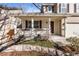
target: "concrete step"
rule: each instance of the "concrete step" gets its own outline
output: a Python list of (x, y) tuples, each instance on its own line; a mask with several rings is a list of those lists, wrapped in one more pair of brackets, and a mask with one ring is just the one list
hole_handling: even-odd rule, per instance
[(70, 44), (67, 40), (66, 42), (66, 38), (61, 36), (52, 36), (48, 39), (51, 40), (55, 42), (60, 42), (64, 44)]

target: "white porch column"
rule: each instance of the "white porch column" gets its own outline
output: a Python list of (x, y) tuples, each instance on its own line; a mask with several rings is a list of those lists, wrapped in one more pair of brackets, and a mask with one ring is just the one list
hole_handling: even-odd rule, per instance
[(26, 27), (25, 21), (21, 21), (22, 23), (22, 29), (25, 29)]
[(49, 18), (49, 36), (51, 33), (51, 18)]
[(64, 17), (61, 21), (61, 32), (62, 36), (66, 37), (65, 36), (66, 32), (65, 34), (66, 26), (66, 21)]
[(34, 19), (32, 17), (31, 21), (32, 25), (31, 23), (32, 29), (32, 36), (33, 38), (34, 30)]
[(34, 28), (34, 19), (32, 17), (31, 22), (33, 23), (31, 25), (33, 30)]
[(64, 37), (66, 37), (66, 18), (64, 18), (64, 24), (65, 22), (64, 27)]

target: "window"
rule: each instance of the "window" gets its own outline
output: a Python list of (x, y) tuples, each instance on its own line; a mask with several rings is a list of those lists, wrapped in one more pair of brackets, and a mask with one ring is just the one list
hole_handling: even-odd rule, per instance
[(34, 28), (41, 28), (41, 21), (34, 21)]
[(67, 12), (69, 12), (69, 2), (67, 5)]
[(76, 8), (78, 14), (79, 12), (79, 4), (76, 4)]
[(26, 21), (26, 28), (32, 28), (31, 25), (31, 21)]
[(48, 6), (48, 11), (52, 11), (52, 6)]
[[(34, 28), (41, 28), (41, 21), (34, 21)], [(30, 21), (26, 21), (26, 28), (32, 28), (32, 22)]]
[(48, 12), (50, 12), (51, 13), (57, 11), (55, 10), (54, 9), (55, 6), (53, 6), (49, 5), (48, 8)]
[(67, 4), (62, 3), (61, 6), (61, 13), (67, 13)]

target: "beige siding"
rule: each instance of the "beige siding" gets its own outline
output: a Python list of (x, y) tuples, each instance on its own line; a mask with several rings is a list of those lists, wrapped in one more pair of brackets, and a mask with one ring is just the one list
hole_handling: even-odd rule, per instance
[(66, 22), (79, 22), (79, 17), (67, 17), (66, 20)]
[(69, 6), (69, 13), (74, 13), (74, 3), (70, 3)]
[[(61, 34), (60, 30), (61, 32), (60, 20), (51, 18), (51, 21), (54, 21), (54, 33), (52, 34), (60, 35)], [(35, 20), (41, 20), (42, 22), (42, 28), (49, 28), (49, 18), (32, 18)], [(24, 25), (25, 27), (24, 22), (26, 20), (30, 20), (32, 19), (28, 17), (24, 19), (22, 25), (23, 23), (23, 28), (25, 28)]]
[(66, 23), (65, 36), (66, 38), (70, 37), (79, 36), (79, 17), (70, 17), (66, 18)]
[[(60, 21), (57, 19), (51, 19), (51, 21), (54, 21), (54, 33), (52, 34), (60, 35), (61, 34), (60, 31), (61, 27), (60, 29)], [(47, 24), (45, 23), (49, 21), (47, 20), (49, 19), (44, 20), (46, 19), (42, 20), (42, 27), (44, 28), (48, 28), (48, 24), (49, 26), (48, 22)]]

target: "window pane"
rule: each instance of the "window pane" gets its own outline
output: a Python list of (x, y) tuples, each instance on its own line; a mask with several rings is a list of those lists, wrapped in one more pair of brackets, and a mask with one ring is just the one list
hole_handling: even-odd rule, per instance
[(64, 8), (63, 7), (61, 11), (63, 12), (61, 13), (66, 13), (66, 9)]
[(34, 21), (34, 28), (39, 28), (39, 21)]
[(31, 21), (28, 21), (28, 28), (31, 28)]
[(61, 4), (62, 7), (66, 7), (66, 4), (62, 3), (64, 4)]
[(52, 11), (52, 6), (48, 6), (49, 11)]
[(38, 21), (34, 21), (34, 28), (38, 28)]
[[(41, 28), (42, 26), (41, 25), (41, 21), (34, 21), (34, 28)], [(32, 25), (31, 21), (26, 21), (26, 28), (32, 28), (31, 23)]]
[(40, 21), (34, 21), (34, 28), (41, 28), (41, 24)]
[(32, 28), (31, 25), (31, 21), (26, 21), (26, 28)]
[(63, 4), (65, 3), (61, 4), (61, 13), (66, 13), (67, 11), (67, 4)]
[(78, 3), (76, 9), (77, 7), (77, 13), (79, 13), (79, 5)]

